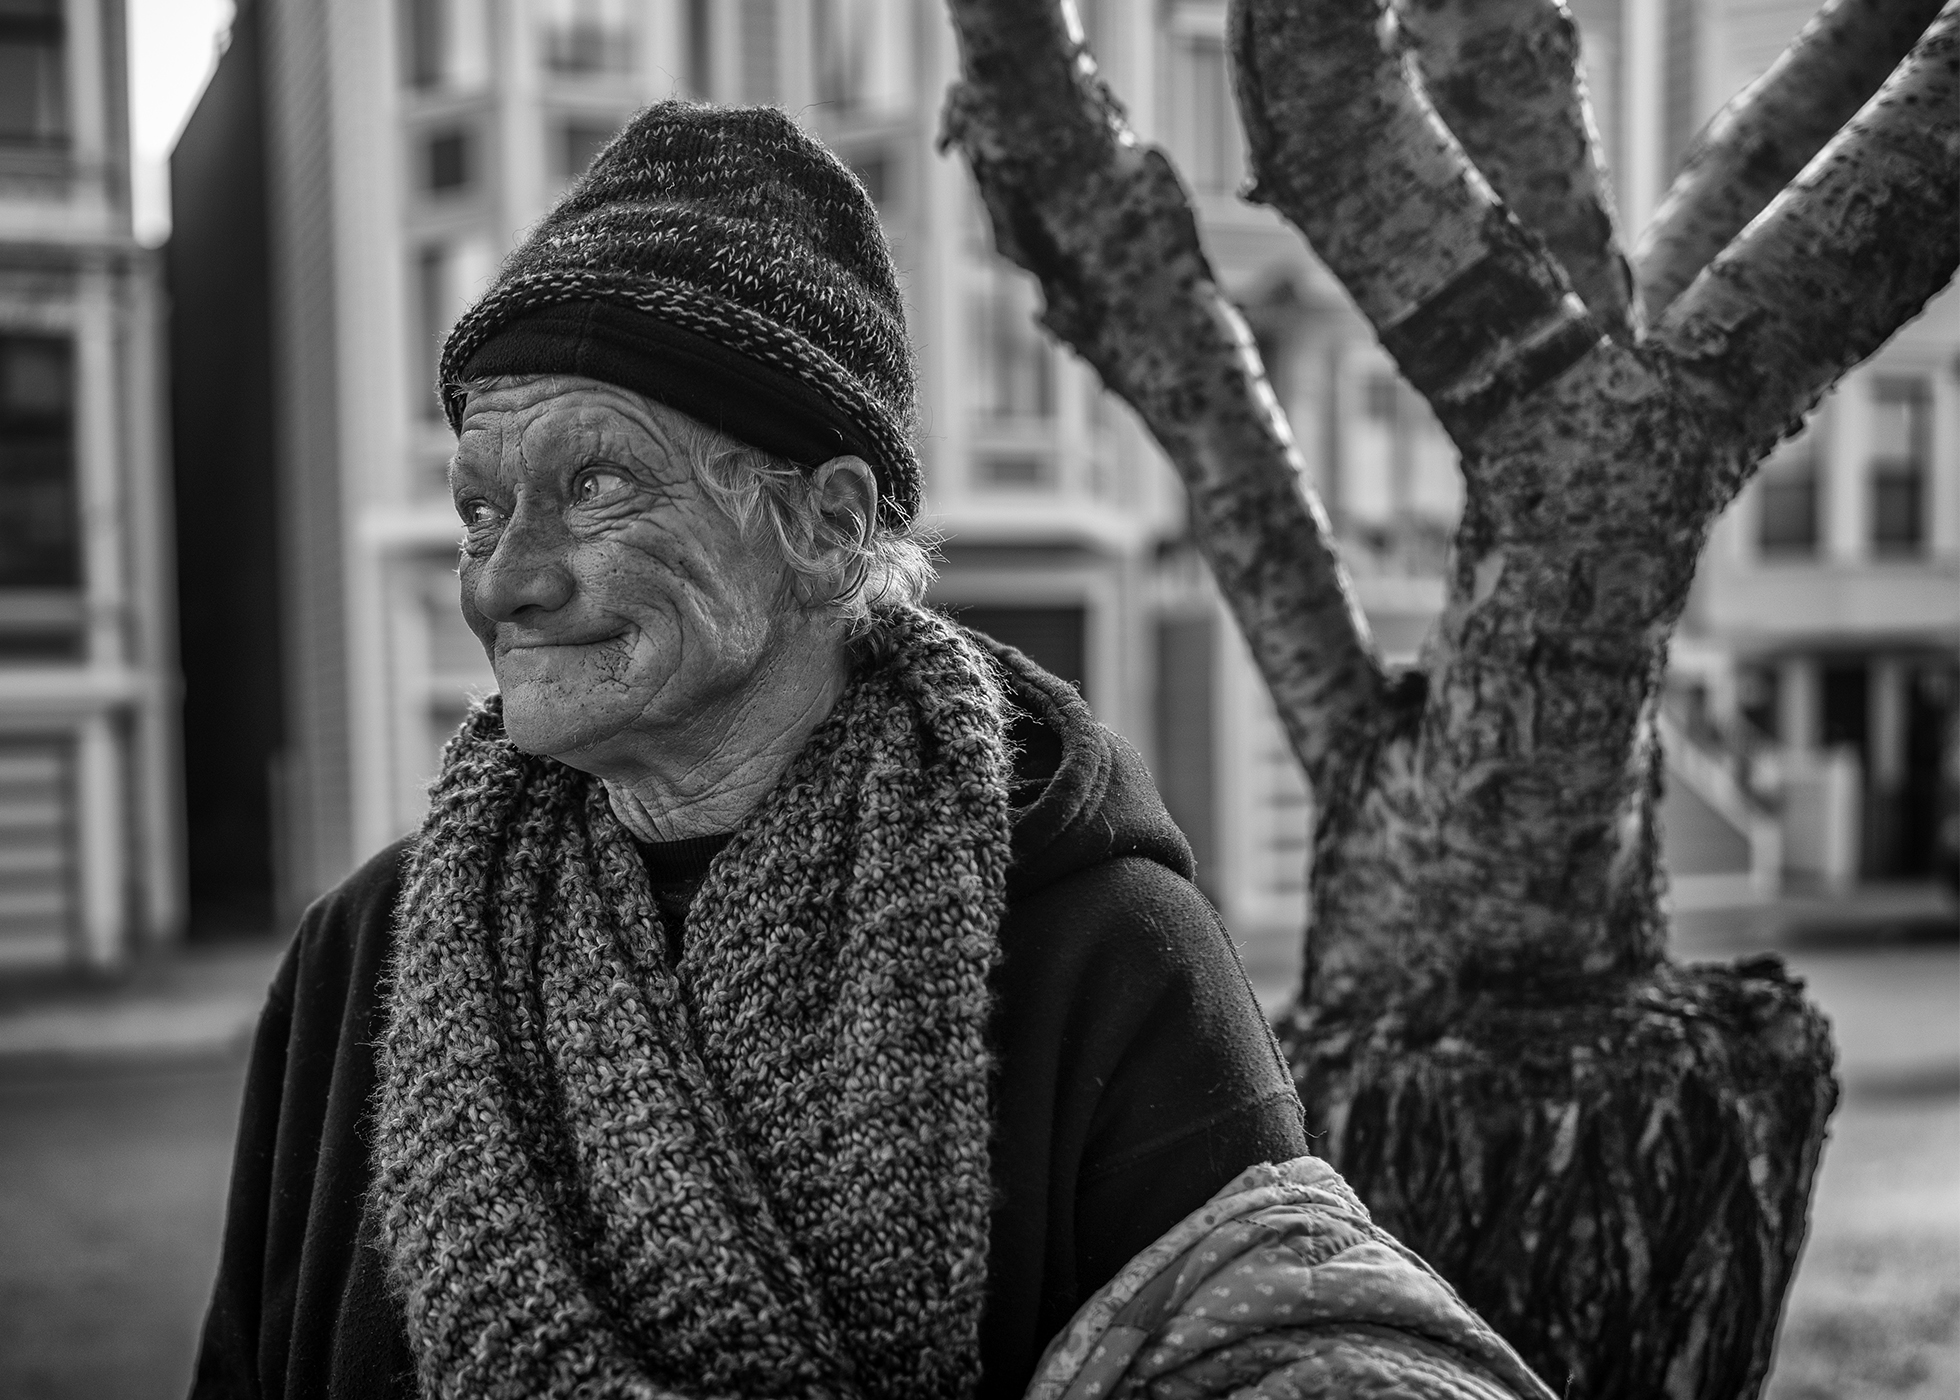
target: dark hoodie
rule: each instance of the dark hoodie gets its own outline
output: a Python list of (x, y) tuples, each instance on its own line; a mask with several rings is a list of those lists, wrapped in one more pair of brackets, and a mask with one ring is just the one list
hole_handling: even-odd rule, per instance
[[(1020, 706), (1012, 856), (989, 1036), (997, 1059), (988, 1291), (981, 1332), (983, 1398), (1021, 1396), (1046, 1343), (1115, 1271), (1255, 1161), (1285, 1161), (1305, 1152), (1300, 1110), (1287, 1072), (1219, 918), (1191, 883), (1192, 857), (1134, 750), (1095, 721), (1073, 689), (1007, 648), (997, 649)], [(388, 1295), (382, 1259), (361, 1232), (370, 1169), (366, 1119), (385, 1004), (379, 994), (406, 843), (386, 849), (309, 909), (274, 981), (258, 1029), (242, 1106), (223, 1250), (191, 1394), (199, 1400), (414, 1400), (416, 1387), (399, 1304)]]

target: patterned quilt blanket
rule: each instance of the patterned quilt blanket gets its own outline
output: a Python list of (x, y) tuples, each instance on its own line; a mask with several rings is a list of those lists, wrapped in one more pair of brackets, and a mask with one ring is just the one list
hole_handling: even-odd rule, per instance
[(1133, 1261), (1087, 1302), (1050, 1346), (1026, 1395), (1028, 1400), (1321, 1400), (1409, 1397), (1413, 1400), (1555, 1400), (1551, 1391), (1426, 1263), (1373, 1224), (1365, 1208), (1330, 1165), (1313, 1157), (1251, 1168)]

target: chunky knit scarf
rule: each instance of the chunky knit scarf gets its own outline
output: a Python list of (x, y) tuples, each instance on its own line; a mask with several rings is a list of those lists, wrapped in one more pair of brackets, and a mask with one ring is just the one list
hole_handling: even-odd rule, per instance
[(996, 956), (1009, 838), (1000, 691), (989, 661), (949, 623), (917, 609), (883, 611), (847, 693), (715, 861), (684, 924), (681, 962), (669, 968), (643, 865), (596, 779), (512, 747), (494, 699), (475, 711), (449, 745), (401, 896), (374, 1128), (374, 1208), (426, 1397), (963, 1396), (975, 1387), (989, 1215), (987, 975)]

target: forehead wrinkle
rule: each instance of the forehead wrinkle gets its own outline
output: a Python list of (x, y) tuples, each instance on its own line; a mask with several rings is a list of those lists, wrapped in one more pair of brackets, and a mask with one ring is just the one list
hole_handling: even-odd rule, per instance
[(604, 396), (581, 390), (574, 402), (559, 401), (544, 406), (524, 424), (521, 444), (527, 465), (532, 456), (547, 464), (550, 457), (576, 460), (596, 455), (620, 465), (636, 466), (654, 479), (671, 484), (682, 472), (678, 465), (684, 460), (676, 428), (654, 404), (619, 390)]
[[(509, 414), (505, 412), (492, 412), (487, 414), (479, 413), (466, 418), (455, 449), (449, 460), (448, 477), (453, 488), (460, 473), (467, 473), (479, 478), (484, 475), (486, 461), (490, 464), (488, 470), (493, 475), (499, 475), (504, 456), (503, 440), (507, 434)], [(486, 451), (473, 450), (471, 438), (490, 438), (490, 448)]]
[[(472, 401), (451, 467), (452, 481), (459, 463), (476, 472), (491, 470), (500, 476), (531, 475), (534, 469), (562, 468), (568, 458), (597, 455), (635, 469), (654, 484), (675, 485), (692, 474), (683, 439), (693, 420), (656, 400), (602, 381), (541, 375), (525, 381), (496, 386)], [(466, 439), (487, 436), (494, 441), (488, 450), (463, 452)]]

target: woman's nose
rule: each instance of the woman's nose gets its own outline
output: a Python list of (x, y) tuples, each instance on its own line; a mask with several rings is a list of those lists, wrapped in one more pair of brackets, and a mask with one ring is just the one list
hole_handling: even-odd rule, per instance
[(492, 622), (522, 622), (530, 611), (547, 614), (563, 606), (571, 597), (575, 586), (567, 558), (570, 539), (552, 512), (535, 508), (528, 499), (520, 497), (517, 507), (501, 533), (493, 551), (465, 573), (466, 589), (476, 612)]

